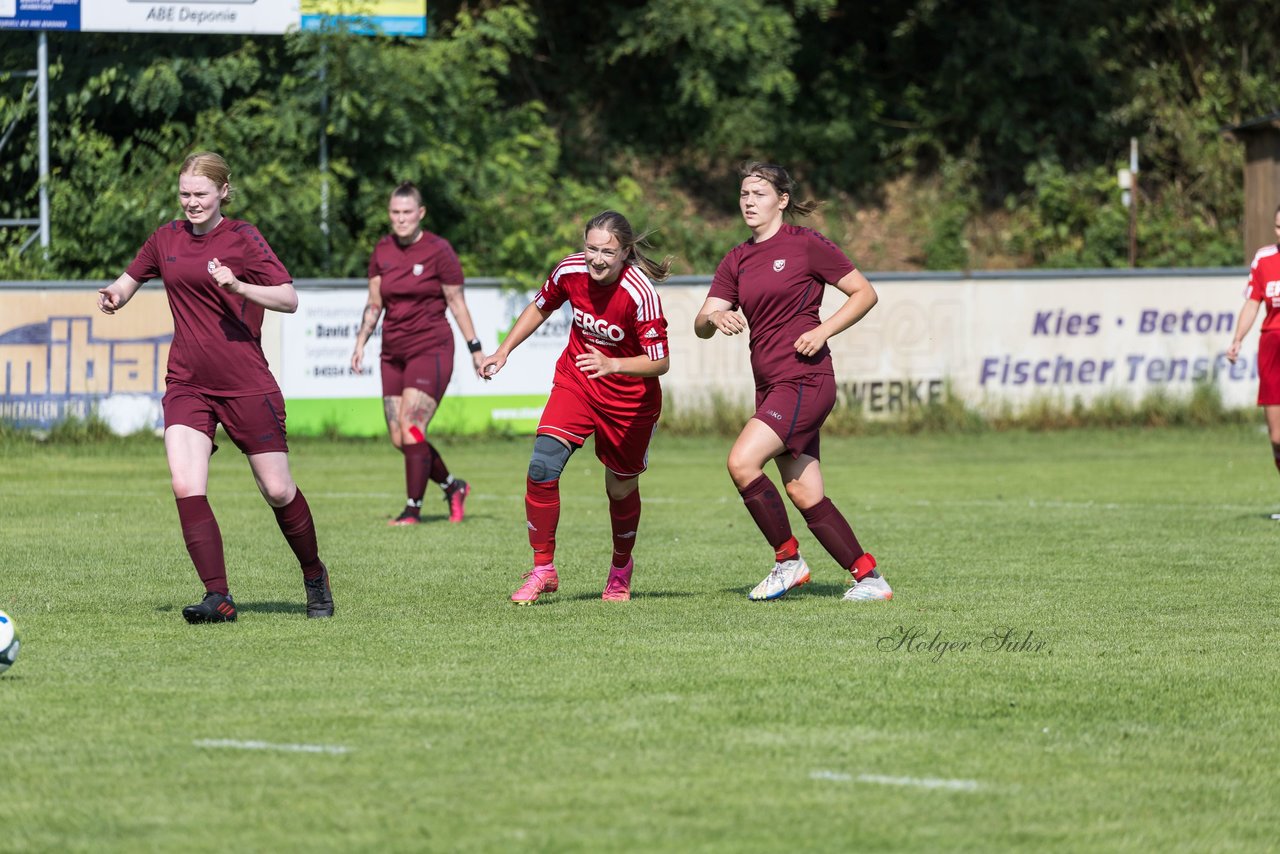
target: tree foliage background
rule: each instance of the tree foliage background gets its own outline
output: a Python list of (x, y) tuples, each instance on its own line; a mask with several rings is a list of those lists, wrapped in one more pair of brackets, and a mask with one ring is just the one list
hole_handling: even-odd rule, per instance
[[(905, 203), (894, 234), (911, 248), (899, 266), (942, 269), (976, 265), (1101, 267), (1127, 264), (1127, 215), (1114, 179), (1134, 135), (1142, 148), (1142, 265), (1208, 266), (1241, 264), (1242, 151), (1221, 128), (1280, 109), (1280, 50), (1265, 3), (1191, 0), (961, 3), (957, 0), (605, 0), (592, 4), (526, 0), (519, 2), (432, 2), (429, 39), (418, 40), (307, 33), (272, 38), (50, 33), (54, 243), (47, 261), (37, 247), (19, 252), (30, 231), (0, 228), (0, 278), (113, 277), (157, 224), (178, 216), (175, 168), (191, 150), (213, 149), (228, 157), (239, 196), (228, 213), (257, 223), (296, 277), (363, 276), (371, 244), (386, 230), (386, 195), (399, 180), (413, 179), (427, 190), (428, 227), (455, 243), (469, 275), (494, 275), (529, 284), (577, 240), (584, 219), (607, 206), (621, 209), (678, 259), (677, 272), (710, 272), (726, 250), (745, 236), (736, 216), (736, 164), (753, 157), (786, 163), (810, 196), (829, 199), (821, 224), (849, 245), (870, 212)], [(13, 73), (34, 66), (35, 34), (0, 33), (0, 139), (0, 218), (35, 217), (37, 171), (35, 80)], [(328, 170), (319, 166), (322, 134), (328, 149)]]

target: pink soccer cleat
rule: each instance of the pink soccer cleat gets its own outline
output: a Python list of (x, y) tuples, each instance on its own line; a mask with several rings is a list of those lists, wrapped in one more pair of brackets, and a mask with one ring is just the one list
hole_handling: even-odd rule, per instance
[(449, 522), (458, 523), (463, 520), (465, 513), (464, 503), (471, 490), (469, 485), (465, 480), (455, 479), (444, 496), (449, 510)]
[(558, 577), (554, 564), (548, 564), (543, 566), (538, 566), (522, 577), (527, 580), (516, 592), (511, 595), (511, 600), (518, 605), (527, 605), (535, 603), (542, 593), (552, 593), (558, 591)]
[(601, 598), (605, 601), (630, 601), (630, 583), (634, 565), (633, 559), (629, 558), (625, 566), (620, 568), (611, 566), (605, 588)]

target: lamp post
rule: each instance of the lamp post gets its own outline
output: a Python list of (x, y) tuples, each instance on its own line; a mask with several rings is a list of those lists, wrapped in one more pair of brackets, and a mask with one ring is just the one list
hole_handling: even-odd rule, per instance
[(1138, 159), (1138, 144), (1136, 138), (1131, 138), (1129, 167), (1118, 170), (1117, 176), (1118, 184), (1122, 192), (1122, 201), (1128, 210), (1129, 218), (1129, 233), (1128, 250), (1129, 264), (1131, 268), (1136, 267), (1137, 251), (1137, 231), (1138, 177), (1139, 172)]

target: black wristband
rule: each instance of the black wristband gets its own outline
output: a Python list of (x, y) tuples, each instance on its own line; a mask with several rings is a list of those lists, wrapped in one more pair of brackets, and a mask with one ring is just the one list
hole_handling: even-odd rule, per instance
[(482, 345), (479, 339), (473, 339), (467, 342), (467, 346), (470, 353), (475, 353), (482, 352)]

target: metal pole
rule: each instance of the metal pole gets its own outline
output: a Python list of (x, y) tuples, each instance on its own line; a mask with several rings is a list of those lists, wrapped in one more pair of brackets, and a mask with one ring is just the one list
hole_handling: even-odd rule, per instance
[(1139, 192), (1138, 187), (1138, 143), (1136, 138), (1130, 138), (1130, 162), (1129, 166), (1132, 177), (1131, 196), (1131, 203), (1129, 207), (1129, 264), (1131, 268), (1136, 267), (1137, 255), (1137, 212)]
[(43, 29), (39, 34), (37, 57), (38, 110), (39, 114), (38, 127), (39, 159), (39, 218), (40, 242), (44, 252), (44, 258), (48, 260), (51, 232), (48, 190), (49, 176), (49, 116), (48, 93), (48, 57), (47, 34)]
[(324, 269), (327, 274), (330, 268), (330, 254), (331, 250), (329, 217), (330, 201), (329, 172), (329, 159), (327, 139), (327, 117), (328, 111), (327, 78), (327, 45), (322, 41), (320, 47), (321, 64), (319, 74), (321, 91), (320, 102), (319, 153), (321, 222), (320, 227), (324, 242)]

